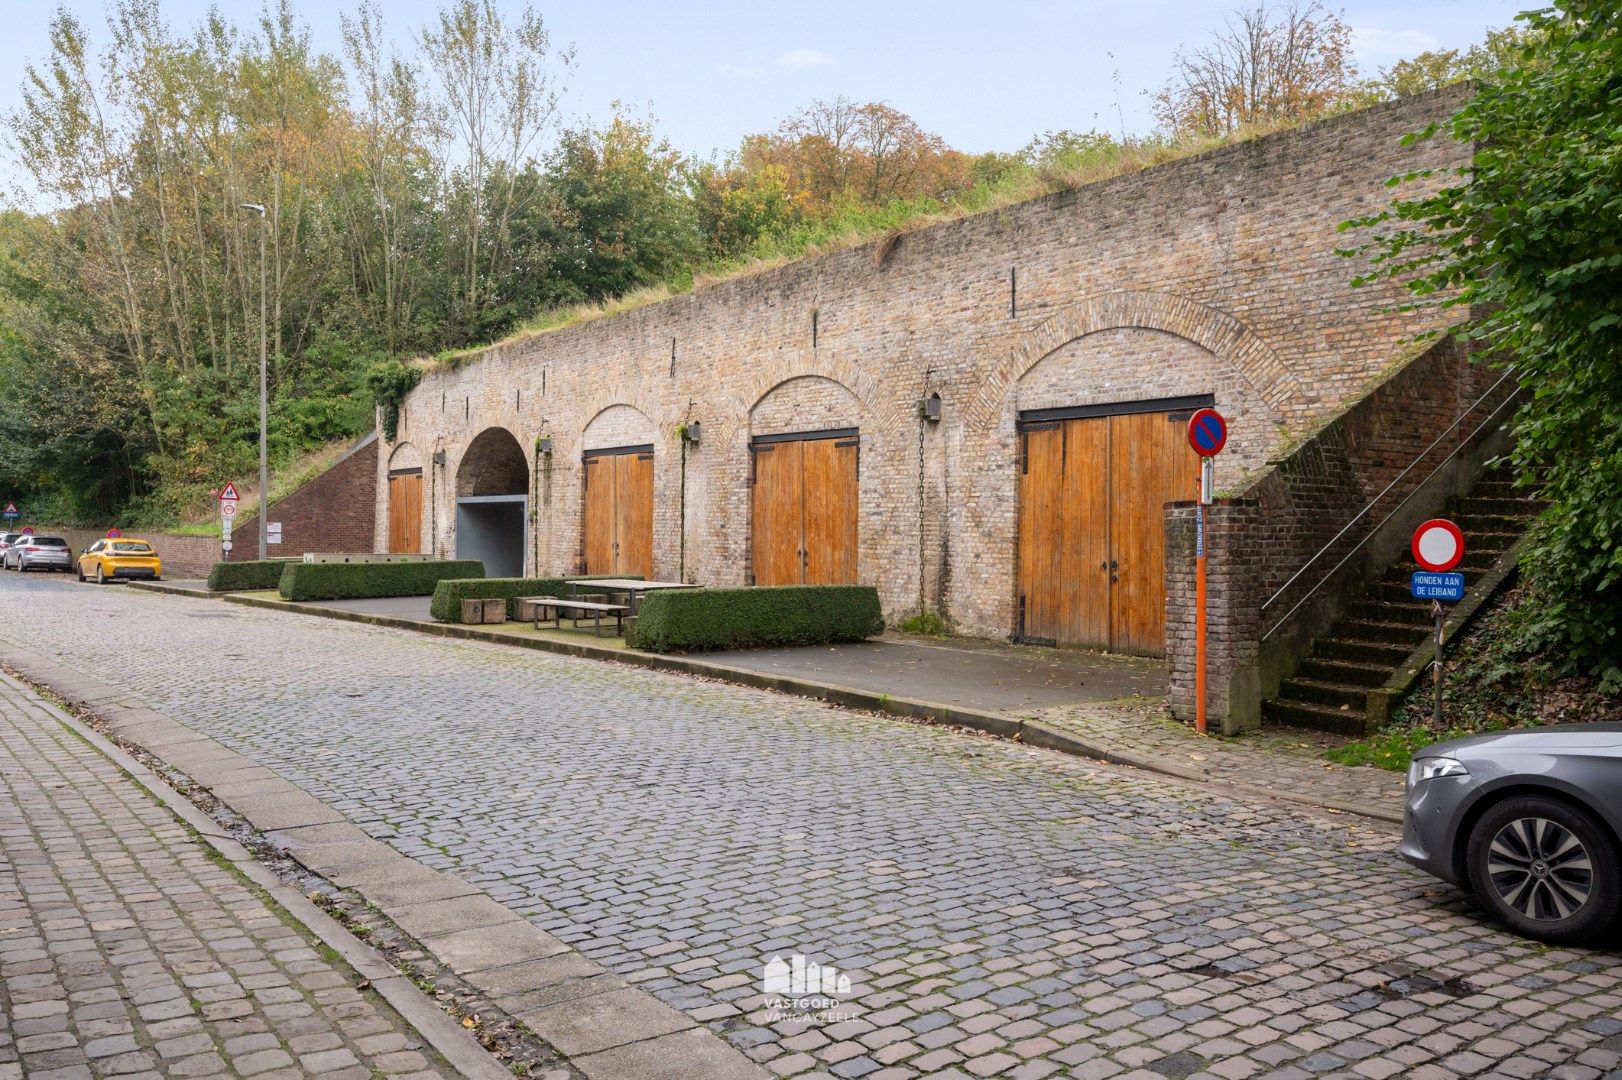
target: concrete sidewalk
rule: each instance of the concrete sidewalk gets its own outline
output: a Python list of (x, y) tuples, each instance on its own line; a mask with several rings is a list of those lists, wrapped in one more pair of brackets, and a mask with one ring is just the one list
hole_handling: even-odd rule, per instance
[[(60, 720), (35, 693), (0, 680), (0, 971), (7, 1008), (0, 1010), (0, 1078), (71, 1080), (107, 1075), (218, 1077), (254, 1074), (340, 1078), (397, 1077), (418, 1080), (467, 1074), (427, 1045), (419, 1032), (369, 989), (365, 978), (210, 849), (165, 806)], [(485, 1056), (465, 1035), (466, 1052)]]

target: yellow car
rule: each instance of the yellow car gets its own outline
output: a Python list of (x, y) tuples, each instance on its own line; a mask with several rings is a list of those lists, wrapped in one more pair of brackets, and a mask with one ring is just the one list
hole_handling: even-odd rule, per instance
[(97, 541), (82, 552), (78, 560), (78, 580), (82, 582), (93, 577), (98, 584), (118, 578), (137, 578), (161, 580), (161, 560), (149, 542), (135, 538), (110, 538)]

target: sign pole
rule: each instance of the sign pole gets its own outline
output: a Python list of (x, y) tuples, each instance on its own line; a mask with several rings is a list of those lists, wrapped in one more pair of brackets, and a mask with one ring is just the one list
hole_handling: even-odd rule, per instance
[(1441, 729), (1443, 690), (1444, 658), (1444, 609), (1439, 601), (1433, 601), (1432, 608), (1435, 621), (1435, 654), (1434, 675), (1435, 679), (1433, 713), (1433, 729), (1439, 733)]
[(1196, 571), (1195, 612), (1195, 731), (1201, 734), (1207, 733), (1207, 566), (1205, 524), (1205, 508), (1212, 503), (1214, 483), (1214, 457), (1224, 449), (1227, 438), (1227, 425), (1220, 413), (1211, 408), (1202, 408), (1192, 414), (1188, 422), (1187, 436), (1190, 446), (1201, 460), (1195, 511)]
[(1205, 529), (1205, 508), (1211, 500), (1213, 465), (1213, 457), (1202, 457), (1198, 498), (1196, 504), (1196, 575), (1195, 662), (1196, 732), (1203, 734), (1207, 732), (1206, 648), (1207, 644), (1207, 563)]

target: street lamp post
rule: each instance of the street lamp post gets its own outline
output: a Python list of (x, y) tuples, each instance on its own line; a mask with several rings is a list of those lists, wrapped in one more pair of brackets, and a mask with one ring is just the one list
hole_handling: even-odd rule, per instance
[(268, 431), (267, 414), (267, 369), (266, 208), (263, 204), (245, 203), (238, 208), (257, 213), (260, 223), (260, 369), (259, 392), (259, 501), (258, 524), (258, 558), (262, 561), (268, 559), (268, 469), (267, 446)]

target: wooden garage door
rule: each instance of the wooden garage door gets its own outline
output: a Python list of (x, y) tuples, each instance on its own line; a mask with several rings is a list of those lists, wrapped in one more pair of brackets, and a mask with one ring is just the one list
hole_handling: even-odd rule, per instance
[(753, 579), (759, 585), (855, 583), (857, 576), (857, 544), (859, 439), (854, 428), (759, 438), (752, 445)]
[(392, 553), (421, 553), (422, 473), (418, 470), (390, 474), (388, 478), (388, 550)]
[(1018, 637), (1026, 641), (1101, 647), (1115, 651), (1149, 655), (1164, 655), (1164, 504), (1195, 497), (1199, 462), (1186, 442), (1185, 425), (1190, 410), (1209, 401), (1204, 397), (1029, 414), (1020, 427)]
[(645, 445), (587, 452), (584, 458), (585, 484), (585, 573), (651, 577), (653, 514), (653, 446)]

